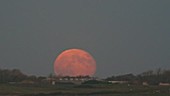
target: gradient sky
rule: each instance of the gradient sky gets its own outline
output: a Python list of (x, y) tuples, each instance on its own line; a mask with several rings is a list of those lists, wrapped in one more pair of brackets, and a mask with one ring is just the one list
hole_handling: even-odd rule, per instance
[(12, 69), (16, 68), (27, 74), (38, 75), (43, 75), (47, 76), (51, 73), (53, 73), (53, 64), (56, 57), (64, 50), (71, 48), (80, 48), (89, 52), (95, 59), (97, 63), (97, 71), (95, 76), (103, 77), (128, 73), (133, 73), (137, 74), (147, 70), (161, 68), (166, 69), (170, 69), (170, 0), (0, 0), (0, 68), (7, 68)]

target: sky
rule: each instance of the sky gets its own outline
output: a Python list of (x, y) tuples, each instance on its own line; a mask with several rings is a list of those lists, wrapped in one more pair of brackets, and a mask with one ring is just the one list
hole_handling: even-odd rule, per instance
[(72, 48), (80, 48), (90, 53), (96, 59), (97, 68), (95, 76), (101, 77), (105, 77), (114, 75), (132, 73), (137, 74), (145, 71), (159, 68), (166, 69), (170, 69), (170, 0), (0, 0), (0, 69), (20, 69), (23, 73), (33, 75), (40, 75), (47, 76), (51, 73), (54, 73), (53, 66), (56, 57), (64, 50)]

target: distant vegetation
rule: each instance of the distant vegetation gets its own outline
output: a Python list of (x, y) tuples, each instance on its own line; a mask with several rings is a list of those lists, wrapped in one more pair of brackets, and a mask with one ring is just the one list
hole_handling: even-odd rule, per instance
[(155, 71), (151, 70), (144, 72), (138, 75), (128, 74), (116, 76), (114, 76), (106, 78), (107, 81), (128, 81), (130, 83), (139, 83), (137, 84), (144, 82), (146, 82), (151, 85), (158, 85), (160, 82), (165, 83), (170, 83), (170, 70), (163, 70), (160, 68), (156, 70)]
[[(155, 71), (147, 71), (142, 73), (138, 75), (128, 74), (116, 76), (109, 77), (103, 80), (93, 79), (95, 80), (90, 80), (86, 81), (79, 85), (73, 84), (69, 84), (68, 82), (64, 83), (56, 83), (56, 85), (51, 85), (53, 84), (45, 82), (43, 81), (48, 79), (47, 78), (50, 80), (54, 78), (55, 78), (51, 73), (48, 77), (44, 77), (38, 76), (40, 77), (34, 76), (30, 76), (23, 74), (20, 70), (16, 69), (10, 70), (4, 69), (0, 69), (0, 95), (5, 96), (56, 96), (169, 96), (170, 92), (170, 86), (154, 86), (157, 85), (161, 82), (170, 83), (170, 70), (164, 70), (158, 69)], [(120, 84), (113, 84), (106, 81), (128, 81), (128, 83)], [(149, 83), (149, 86), (143, 86), (141, 82), (145, 82)], [(74, 78), (68, 76), (65, 78)], [(78, 76), (77, 78), (78, 78), (82, 76)]]
[[(105, 81), (128, 81), (128, 83), (135, 84), (135, 83), (138, 84), (142, 84), (142, 82), (146, 82), (151, 85), (158, 85), (160, 82), (165, 83), (170, 83), (170, 70), (163, 70), (159, 68), (160, 69), (158, 69), (154, 71), (153, 70), (147, 71), (137, 75), (132, 74), (128, 74), (116, 76), (112, 76), (105, 79)], [(25, 74), (23, 74), (20, 70), (16, 69), (11, 70), (5, 69), (0, 69), (0, 83), (18, 82), (28, 81), (27, 82), (31, 81), (36, 82), (40, 82), (45, 79), (48, 78), (46, 77), (38, 76), (40, 77), (34, 76), (29, 76)], [(87, 81), (82, 84), (107, 84), (107, 82), (104, 82), (93, 80), (89, 81)], [(53, 77), (51, 73), (48, 77), (51, 78)]]
[(27, 78), (28, 77), (19, 71), (21, 70), (16, 69), (10, 70), (6, 70), (8, 69), (2, 70), (1, 68), (0, 73), (0, 81), (1, 83), (12, 82), (19, 82)]
[(26, 75), (21, 72), (20, 70), (16, 69), (10, 70), (6, 69), (2, 70), (4, 69), (0, 69), (0, 83), (7, 83), (11, 82), (9, 83), (16, 82), (21, 82), (25, 80), (30, 81), (38, 82), (41, 81), (41, 80), (47, 78), (45, 77), (40, 77), (42, 76), (38, 77), (31, 75), (33, 76), (30, 76)]

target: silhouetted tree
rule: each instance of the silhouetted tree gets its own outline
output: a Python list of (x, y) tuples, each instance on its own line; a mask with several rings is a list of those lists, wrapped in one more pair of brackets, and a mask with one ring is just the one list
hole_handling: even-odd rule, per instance
[(27, 76), (23, 74), (20, 70), (16, 69), (10, 70), (4, 69), (3, 71), (1, 68), (0, 73), (0, 81), (1, 83), (12, 82), (19, 82), (27, 78)]

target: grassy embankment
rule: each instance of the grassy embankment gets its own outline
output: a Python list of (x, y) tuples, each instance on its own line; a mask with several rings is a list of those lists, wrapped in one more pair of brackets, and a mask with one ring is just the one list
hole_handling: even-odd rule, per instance
[(84, 96), (123, 96), (162, 96), (170, 96), (170, 86), (151, 86), (133, 85), (129, 86), (126, 84), (120, 85), (122, 84), (99, 84), (93, 85), (95, 84), (85, 85), (68, 85), (62, 84), (53, 86), (51, 85), (21, 85), (13, 84), (15, 85), (7, 84), (0, 84), (0, 95), (9, 95), (28, 96), (76, 96), (74, 95), (79, 96), (77, 95)]

